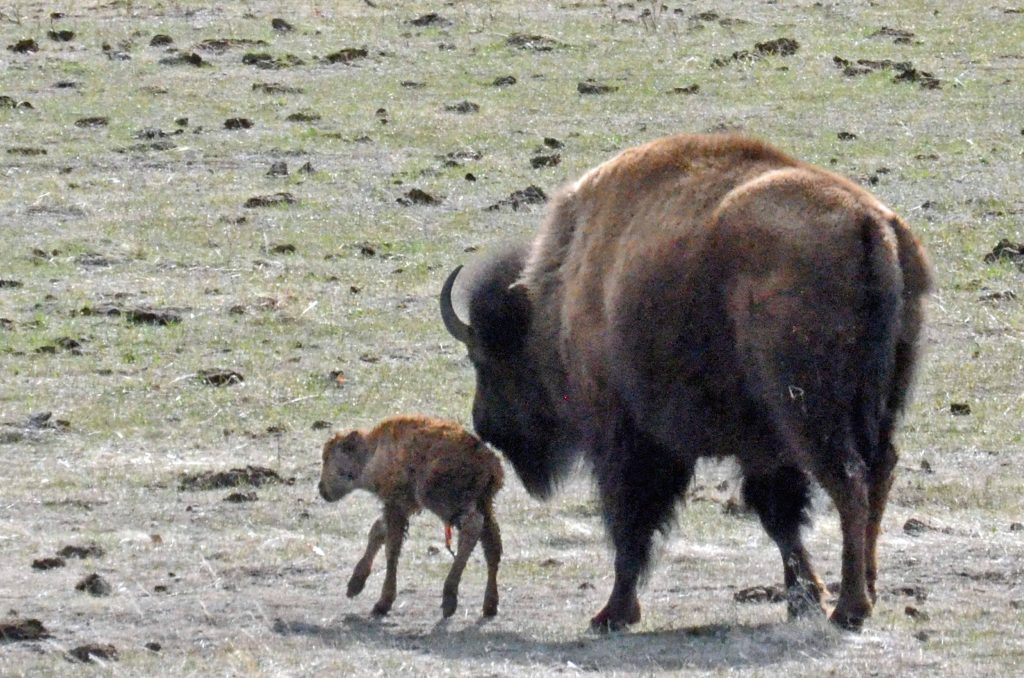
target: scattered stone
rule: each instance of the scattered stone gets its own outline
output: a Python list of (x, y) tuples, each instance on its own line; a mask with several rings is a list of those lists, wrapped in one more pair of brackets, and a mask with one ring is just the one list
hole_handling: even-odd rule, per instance
[(908, 605), (904, 608), (905, 615), (916, 621), (921, 622), (929, 620), (929, 615), (924, 611), (916, 607)]
[(544, 560), (539, 563), (541, 567), (549, 568), (561, 566), (563, 564), (561, 560), (552, 557)]
[(440, 199), (418, 188), (411, 188), (404, 196), (397, 199), (397, 202), (405, 206), (418, 205), (436, 205), (442, 203)]
[(277, 472), (265, 467), (248, 465), (244, 468), (237, 468), (219, 472), (208, 471), (195, 474), (183, 474), (179, 480), (179, 491), (200, 491), (245, 486), (259, 487), (270, 484), (292, 484), (294, 479), (284, 480)]
[(531, 185), (525, 189), (512, 192), (507, 199), (504, 199), (486, 208), (485, 211), (495, 211), (504, 206), (509, 206), (515, 211), (526, 205), (544, 204), (547, 200), (547, 195), (537, 186)]
[(557, 48), (564, 45), (557, 40), (544, 36), (518, 33), (514, 33), (506, 39), (506, 45), (520, 49), (541, 52), (551, 51)]
[(242, 117), (233, 117), (225, 120), (224, 127), (229, 130), (248, 129), (253, 128), (253, 123), (250, 119)]
[(872, 38), (892, 38), (895, 44), (910, 44), (915, 36), (913, 32), (905, 30), (892, 28), (884, 26), (867, 37)]
[(408, 24), (419, 27), (448, 27), (452, 25), (451, 21), (442, 17), (436, 13), (428, 13), (414, 19), (409, 20)]
[(195, 48), (205, 51), (221, 54), (233, 48), (244, 47), (256, 47), (265, 46), (268, 44), (265, 40), (259, 39), (229, 38), (213, 38), (204, 40), (197, 44)]
[(925, 473), (934, 473), (933, 468), (931, 463), (926, 459), (922, 459), (920, 463), (920, 470)]
[(955, 416), (965, 416), (971, 414), (971, 406), (967, 403), (950, 403), (950, 413)]
[(174, 44), (174, 40), (171, 36), (164, 34), (155, 34), (150, 40), (149, 45), (152, 47), (165, 47)]
[(786, 601), (786, 592), (782, 587), (775, 585), (763, 585), (761, 586), (755, 586), (739, 590), (734, 595), (734, 601), (742, 603), (774, 603)]
[(8, 50), (17, 53), (32, 53), (37, 52), (39, 48), (37, 42), (33, 39), (21, 39), (7, 47)]
[(279, 192), (268, 195), (256, 196), (249, 198), (242, 207), (249, 208), (274, 207), (284, 205), (296, 204), (297, 200), (290, 192)]
[(158, 642), (152, 641), (145, 644), (144, 647), (148, 650), (155, 652), (160, 652), (162, 649), (162, 645)]
[(675, 87), (670, 90), (669, 89), (669, 93), (678, 94), (682, 94), (689, 95), (698, 93), (700, 90), (700, 86), (695, 83), (690, 85), (679, 87)]
[(309, 160), (300, 167), (298, 171), (305, 174), (312, 174), (316, 171)]
[(78, 312), (83, 316), (104, 316), (123, 317), (129, 322), (136, 324), (149, 324), (165, 326), (182, 322), (181, 312), (174, 310), (166, 310), (143, 308), (130, 308), (126, 309), (112, 304), (105, 304), (97, 306), (85, 306)]
[(907, 585), (909, 586), (901, 586), (891, 589), (892, 595), (907, 597), (913, 597), (918, 603), (922, 603), (927, 600), (928, 594), (924, 588), (917, 586)]
[(1008, 260), (1024, 267), (1024, 242), (1016, 243), (1004, 238), (999, 241), (992, 251), (984, 256), (984, 263), (991, 263)]
[(979, 296), (979, 301), (989, 302), (1008, 301), (1012, 301), (1017, 299), (1017, 295), (1014, 291), (1007, 289), (1003, 290), (988, 292)]
[(60, 557), (47, 557), (34, 560), (31, 565), (32, 569), (43, 571), (64, 567), (66, 563), (65, 559)]
[(850, 132), (845, 131), (841, 131), (837, 133), (837, 138), (841, 141), (850, 141), (855, 140), (858, 138), (857, 134)]
[(348, 64), (368, 56), (368, 50), (364, 48), (345, 48), (329, 54), (323, 58), (329, 63), (333, 64), (337, 63)]
[(197, 372), (197, 377), (201, 383), (219, 387), (237, 384), (244, 382), (244, 377), (239, 373), (233, 370), (217, 369), (204, 369)]
[(276, 177), (281, 176), (289, 176), (289, 170), (286, 161), (276, 161), (271, 164), (266, 176)]
[(842, 71), (844, 75), (851, 77), (867, 74), (883, 70), (890, 70), (895, 72), (893, 83), (906, 82), (916, 82), (924, 89), (941, 89), (941, 81), (931, 73), (917, 70), (910, 61), (898, 62), (890, 60), (878, 60), (858, 59), (855, 64), (839, 56), (833, 56), (833, 64)]
[(254, 492), (232, 492), (224, 498), (224, 501), (232, 503), (246, 503), (258, 501), (258, 495)]
[(1019, 532), (1024, 531), (1024, 523), (1020, 522), (1012, 522), (1009, 527), (1010, 532)]
[(75, 36), (74, 31), (63, 29), (61, 30), (49, 30), (47, 34), (50, 39), (57, 42), (69, 42), (73, 40)]
[(532, 168), (536, 169), (548, 167), (553, 167), (559, 165), (561, 161), (561, 155), (556, 153), (548, 155), (539, 154), (531, 158), (530, 163)]
[(583, 95), (601, 95), (615, 92), (619, 89), (617, 86), (599, 83), (592, 79), (588, 79), (577, 84), (577, 91)]
[(209, 65), (201, 56), (193, 52), (181, 53), (171, 55), (159, 60), (158, 64), (171, 66), (188, 65), (195, 67), (201, 67)]
[(904, 523), (903, 530), (907, 535), (915, 536), (925, 533), (923, 532), (933, 531), (936, 529), (918, 518), (910, 518)]
[(108, 596), (112, 593), (112, 587), (105, 579), (98, 574), (94, 573), (87, 576), (75, 585), (75, 590), (87, 592), (91, 595), (99, 597)]
[(74, 648), (68, 651), (67, 655), (70, 660), (88, 663), (98, 661), (114, 661), (118, 660), (118, 653), (115, 647), (110, 644), (86, 644)]
[(333, 370), (329, 372), (328, 377), (329, 381), (336, 387), (343, 387), (347, 379), (343, 370)]
[(755, 50), (757, 54), (762, 55), (790, 56), (796, 53), (799, 49), (800, 45), (796, 40), (791, 38), (782, 37), (776, 39), (755, 44)]
[(137, 139), (149, 140), (163, 138), (170, 136), (160, 128), (144, 128), (135, 132), (134, 132), (132, 136)]
[(254, 83), (251, 90), (267, 94), (301, 94), (305, 92), (302, 88), (290, 86), (275, 82), (268, 83)]
[(23, 286), (23, 283), (20, 281), (8, 279), (0, 279), (0, 289), (9, 288), (7, 289), (19, 288)]
[(269, 53), (265, 52), (249, 52), (242, 56), (242, 63), (248, 65), (254, 65), (258, 68), (266, 70), (275, 70), (288, 67), (302, 66), (305, 62), (300, 58), (291, 54), (287, 54), (282, 57), (276, 57)]
[(925, 642), (929, 640), (931, 634), (927, 631), (924, 630), (913, 633), (913, 637), (920, 642)]
[(480, 109), (479, 104), (466, 100), (444, 105), (444, 111), (453, 112), (461, 114), (477, 113)]
[(494, 79), (491, 84), (495, 87), (502, 87), (514, 85), (517, 83), (517, 79), (511, 75), (504, 76), (500, 76)]
[(10, 618), (0, 621), (0, 642), (10, 642), (27, 641), (47, 639), (52, 637), (40, 620), (30, 618), (24, 619)]
[(58, 553), (59, 556), (66, 558), (76, 558), (80, 559), (91, 558), (98, 558), (103, 556), (105, 552), (102, 547), (96, 544), (90, 544), (86, 546), (72, 545), (65, 545)]
[(13, 155), (17, 155), (29, 157), (46, 155), (47, 151), (46, 149), (31, 147), (11, 147), (7, 149), (7, 153)]
[(272, 254), (293, 254), (298, 250), (294, 244), (286, 243), (278, 243), (270, 246), (268, 252)]
[(109, 119), (104, 116), (92, 116), (78, 119), (74, 123), (76, 127), (84, 128), (105, 127), (109, 125)]
[(300, 111), (288, 115), (285, 121), (294, 122), (315, 122), (321, 120), (321, 114), (311, 111)]
[(271, 21), (271, 26), (273, 30), (284, 33), (292, 31), (294, 29), (293, 25), (284, 19), (280, 18), (273, 18)]
[(400, 86), (410, 89), (422, 89), (426, 87), (426, 82), (405, 80), (400, 82)]

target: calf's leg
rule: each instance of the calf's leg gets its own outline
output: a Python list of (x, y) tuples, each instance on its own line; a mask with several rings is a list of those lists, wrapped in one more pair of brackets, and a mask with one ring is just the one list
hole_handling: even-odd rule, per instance
[(452, 565), (444, 583), (442, 599), (442, 613), (445, 618), (452, 616), (457, 608), (458, 589), (465, 567), (472, 552), (480, 538), (484, 522), (484, 516), (474, 508), (462, 516), (459, 526), (458, 548)]
[(385, 545), (386, 561), (386, 573), (380, 596), (372, 611), (374, 615), (384, 615), (389, 612), (396, 596), (397, 580), (397, 566), (401, 548), (407, 525), (407, 517), (399, 511), (385, 507), (384, 517), (386, 529)]
[(483, 527), (481, 537), (482, 546), (487, 566), (487, 578), (482, 613), (484, 617), (492, 617), (497, 614), (498, 601), (497, 575), (502, 553), (502, 545), (499, 527), (493, 513), (493, 506), (489, 504), (484, 507), (483, 516)]
[(367, 547), (363, 555), (356, 565), (347, 585), (347, 596), (351, 598), (356, 596), (361, 592), (370, 573), (373, 561), (385, 541), (386, 531), (385, 523), (383, 518), (378, 518), (373, 524), (370, 530)]

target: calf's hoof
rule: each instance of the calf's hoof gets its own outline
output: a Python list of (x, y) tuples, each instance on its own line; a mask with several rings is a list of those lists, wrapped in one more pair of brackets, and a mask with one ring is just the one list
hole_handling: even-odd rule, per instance
[(626, 606), (615, 607), (610, 603), (593, 618), (590, 623), (591, 630), (601, 633), (624, 630), (626, 626), (639, 622), (641, 618), (641, 608), (638, 600), (634, 597), (630, 604)]
[(457, 596), (445, 594), (442, 600), (442, 614), (444, 618), (449, 618), (454, 614), (457, 608)]
[(374, 606), (372, 610), (372, 615), (378, 617), (387, 615), (391, 609), (393, 601), (381, 599)]
[(353, 575), (348, 582), (346, 595), (349, 599), (355, 597), (361, 593), (365, 585), (366, 577), (360, 577), (357, 575)]
[(497, 599), (492, 600), (488, 599), (485, 599), (482, 610), (482, 617), (489, 618), (496, 616), (498, 611), (498, 603)]

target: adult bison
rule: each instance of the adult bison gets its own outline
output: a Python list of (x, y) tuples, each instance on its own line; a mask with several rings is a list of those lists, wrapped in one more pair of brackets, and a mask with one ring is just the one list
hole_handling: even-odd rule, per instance
[(930, 265), (921, 247), (900, 217), (849, 180), (794, 159), (758, 141), (736, 136), (678, 135), (625, 151), (559, 192), (535, 241), (493, 254), (467, 276), (468, 325), (458, 318), (451, 301), (457, 267), (440, 291), (441, 312), (447, 331), (466, 345), (477, 376), (472, 420), (479, 435), (503, 451), (532, 495), (546, 497), (581, 453), (590, 462), (599, 487), (605, 521), (615, 549), (615, 579), (608, 603), (590, 622), (597, 629), (619, 628), (641, 619), (636, 584), (648, 565), (654, 530), (665, 531), (701, 457), (736, 457), (744, 479), (743, 495), (781, 552), (791, 614), (821, 606), (824, 590), (801, 539), (813, 477), (838, 508), (843, 536), (842, 583), (832, 622), (857, 628), (870, 613), (875, 595), (877, 537), (897, 457), (892, 438), (914, 371)]

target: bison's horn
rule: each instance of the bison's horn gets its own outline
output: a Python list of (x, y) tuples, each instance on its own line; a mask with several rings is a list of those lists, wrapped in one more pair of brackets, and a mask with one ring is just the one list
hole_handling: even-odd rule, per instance
[(453, 337), (463, 343), (468, 343), (470, 335), (470, 326), (462, 322), (459, 318), (453, 307), (451, 295), (455, 280), (462, 268), (460, 264), (450, 273), (443, 286), (440, 295), (440, 308), (442, 319), (447, 330)]

